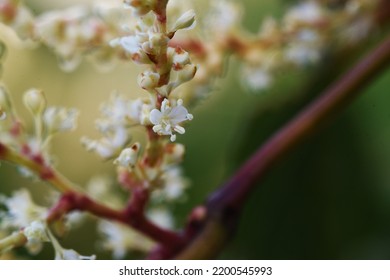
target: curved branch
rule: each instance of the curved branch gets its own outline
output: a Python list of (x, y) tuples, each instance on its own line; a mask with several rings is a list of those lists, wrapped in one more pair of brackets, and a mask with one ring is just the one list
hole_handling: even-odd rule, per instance
[[(222, 248), (221, 243), (225, 242), (234, 228), (237, 217), (249, 195), (275, 162), (294, 148), (304, 139), (315, 132), (318, 126), (331, 118), (337, 113), (348, 105), (352, 99), (356, 97), (361, 90), (390, 63), (390, 35), (384, 41), (340, 79), (330, 87), (296, 117), (282, 128), (255, 152), (253, 156), (219, 189), (210, 196), (207, 203), (208, 216), (195, 239), (175, 257), (177, 258), (194, 259), (205, 259), (214, 257)], [(216, 251), (208, 249), (212, 246)]]

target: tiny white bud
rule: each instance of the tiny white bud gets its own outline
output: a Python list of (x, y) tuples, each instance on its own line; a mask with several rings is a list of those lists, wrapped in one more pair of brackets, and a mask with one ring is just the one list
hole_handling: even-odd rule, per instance
[(174, 70), (179, 70), (183, 68), (186, 65), (191, 63), (189, 53), (180, 48), (176, 48), (174, 53), (172, 61)]
[(180, 17), (175, 23), (173, 27), (171, 32), (176, 32), (177, 30), (184, 29), (190, 29), (194, 27), (195, 23), (195, 14), (194, 10), (189, 10), (181, 16)]
[(122, 151), (117, 159), (115, 159), (114, 164), (116, 164), (123, 167), (134, 167), (137, 161), (140, 148), (140, 144), (139, 143), (135, 143), (132, 147), (124, 149)]
[(30, 89), (25, 93), (23, 98), (25, 106), (35, 115), (40, 115), (45, 110), (46, 106), (46, 100), (42, 90), (35, 89)]
[(151, 90), (157, 87), (160, 79), (160, 77), (159, 73), (154, 72), (150, 71), (145, 71), (138, 76), (138, 83), (140, 87), (147, 90)]
[(178, 70), (177, 82), (181, 84), (191, 80), (195, 75), (197, 70), (197, 66), (193, 64), (187, 64), (189, 65), (185, 65), (183, 69), (179, 71)]

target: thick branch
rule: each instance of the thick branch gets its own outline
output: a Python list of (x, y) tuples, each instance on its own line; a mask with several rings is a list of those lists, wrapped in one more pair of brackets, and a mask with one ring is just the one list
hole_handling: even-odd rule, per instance
[(255, 153), (233, 176), (228, 182), (210, 196), (207, 203), (208, 218), (194, 241), (186, 248), (176, 256), (177, 258), (196, 259), (213, 258), (220, 250), (223, 242), (227, 239), (228, 233), (234, 226), (235, 215), (238, 215), (250, 193), (276, 161), (298, 145), (301, 141), (314, 132), (319, 125), (333, 117), (337, 112), (346, 107), (353, 98), (377, 75), (390, 63), (390, 37), (388, 37), (376, 48), (339, 80), (328, 88), (322, 95), (282, 128), (263, 145)]

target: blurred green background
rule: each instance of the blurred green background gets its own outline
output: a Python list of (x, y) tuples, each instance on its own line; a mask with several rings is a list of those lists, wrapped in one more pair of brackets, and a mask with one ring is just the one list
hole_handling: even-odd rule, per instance
[[(258, 186), (245, 207), (236, 235), (221, 255), (221, 259), (390, 259), (390, 100), (390, 69), (377, 77), (348, 108), (282, 160)], [(209, 193), (225, 181), (256, 148), (302, 108), (330, 82), (346, 69), (368, 49), (384, 36), (386, 32), (380, 32), (353, 54), (330, 54), (322, 65), (298, 71), (287, 70), (279, 74), (277, 84), (265, 93), (257, 94), (244, 89), (239, 80), (238, 63), (232, 58), (227, 75), (218, 82), (217, 88), (211, 96), (193, 112), (195, 117), (188, 127), (186, 134), (177, 139), (188, 147), (184, 165), (185, 173), (192, 183), (186, 201), (175, 206), (174, 211), (180, 227), (191, 209), (204, 201)], [(124, 93), (140, 93), (136, 86), (136, 75), (139, 70), (133, 65), (119, 64), (113, 72), (99, 73), (86, 61), (73, 73), (63, 73), (58, 67), (54, 55), (44, 48), (26, 50), (12, 42), (12, 35), (5, 30), (1, 36), (8, 44), (9, 50), (4, 68), (3, 79), (12, 93), (15, 103), (21, 104), (21, 97), (26, 88), (35, 87), (44, 89), (50, 104), (79, 107), (82, 111), (77, 131), (63, 135), (55, 140), (53, 150), (58, 160), (58, 168), (75, 182), (84, 185), (93, 174), (113, 172), (111, 163), (100, 162), (95, 155), (85, 152), (78, 141), (82, 135), (97, 137), (93, 121), (99, 114), (98, 107), (114, 88)], [(239, 1), (245, 8), (244, 26), (255, 33), (264, 16), (271, 14), (279, 17), (292, 1), (258, 0)], [(0, 170), (1, 190), (8, 194), (14, 189), (31, 186), (35, 193), (35, 197), (39, 199), (46, 188), (39, 184), (20, 178), (14, 168), (3, 164)], [(85, 254), (92, 254), (95, 247), (93, 229), (84, 226), (83, 230), (72, 233), (63, 243)], [(39, 257), (51, 258), (52, 250), (47, 248)], [(38, 11), (46, 6), (39, 0), (29, 2), (35, 4)], [(29, 116), (25, 109), (20, 106), (21, 115), (27, 120)]]

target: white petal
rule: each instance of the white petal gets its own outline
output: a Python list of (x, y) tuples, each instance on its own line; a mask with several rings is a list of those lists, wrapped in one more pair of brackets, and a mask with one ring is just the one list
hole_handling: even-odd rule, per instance
[(120, 39), (120, 44), (124, 49), (130, 53), (135, 53), (139, 52), (140, 48), (137, 39), (133, 36), (128, 36)]
[(162, 101), (161, 110), (162, 113), (166, 113), (166, 110), (167, 112), (170, 108), (168, 99), (165, 99)]
[(150, 113), (150, 119), (151, 123), (152, 123), (156, 125), (160, 123), (161, 122), (162, 114), (158, 109), (153, 109)]
[(187, 120), (187, 118), (188, 112), (186, 108), (182, 106), (176, 106), (178, 107), (174, 107), (170, 113), (169, 116), (170, 121), (174, 124), (177, 124), (186, 120)]

